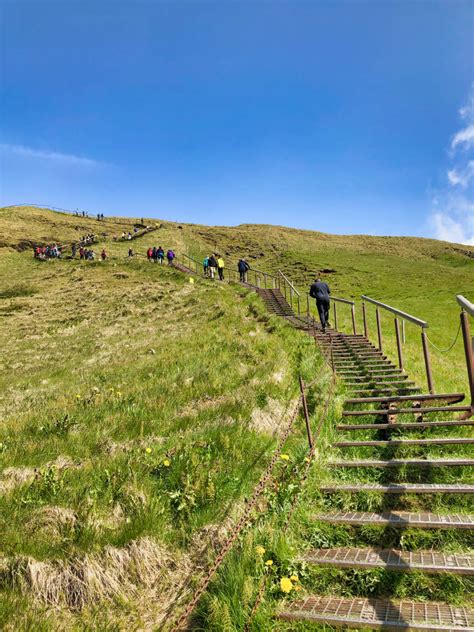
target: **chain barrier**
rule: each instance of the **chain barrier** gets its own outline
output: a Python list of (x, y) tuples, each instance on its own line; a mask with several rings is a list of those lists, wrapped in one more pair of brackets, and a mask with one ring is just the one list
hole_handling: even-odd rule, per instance
[(203, 579), (195, 591), (191, 600), (177, 621), (172, 627), (173, 632), (180, 630), (183, 625), (192, 613), (198, 602), (207, 588), (210, 582), (222, 563), (226, 555), (238, 537), (240, 533), (250, 518), (251, 513), (255, 507), (271, 476), (274, 466), (281, 454), (283, 447), (291, 432), (301, 406), (302, 398), (300, 395), (295, 405), (294, 410), (290, 417), (286, 430), (280, 439), (275, 452), (270, 462), (254, 490), (252, 497), (249, 501), (243, 514), (219, 552), (212, 565)]
[[(328, 409), (333, 397), (336, 383), (336, 376), (333, 372), (330, 386), (325, 403), (324, 408), (319, 420), (314, 437), (313, 447), (309, 451), (305, 467), (302, 475), (299, 481), (299, 487), (300, 493), (303, 488), (307, 480), (317, 447), (317, 440), (321, 433), (324, 421), (327, 417)], [(243, 632), (250, 632), (250, 627), (253, 619), (264, 597), (268, 580), (270, 576), (265, 574), (262, 580), (253, 606)], [(292, 502), (287, 516), (282, 529), (283, 533), (286, 533), (297, 506), (300, 496), (297, 492)], [(319, 376), (312, 382), (313, 384), (321, 377)]]
[(460, 323), (453, 342), (452, 343), (449, 347), (445, 349), (441, 349), (436, 345), (432, 342), (428, 335), (426, 335), (426, 337), (429, 343), (439, 352), (443, 353), (447, 353), (452, 350), (452, 349), (455, 345), (458, 339), (460, 331), (461, 331), (461, 325)]

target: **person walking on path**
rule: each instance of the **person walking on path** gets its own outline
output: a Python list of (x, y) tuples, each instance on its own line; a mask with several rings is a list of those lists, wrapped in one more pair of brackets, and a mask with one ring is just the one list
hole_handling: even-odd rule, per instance
[(164, 258), (164, 251), (162, 247), (160, 246), (157, 250), (157, 258), (160, 264), (161, 265), (162, 265)]
[(207, 255), (203, 260), (203, 268), (204, 276), (207, 277), (209, 276), (209, 258)]
[(238, 269), (240, 276), (240, 282), (246, 283), (247, 281), (247, 275), (248, 271), (250, 268), (249, 264), (247, 263), (245, 259), (240, 259), (238, 262)]
[(210, 278), (213, 279), (215, 278), (215, 273), (218, 266), (217, 260), (216, 259), (214, 255), (211, 255), (208, 259), (208, 263)]
[(104, 248), (101, 253), (101, 257), (103, 261), (104, 260), (107, 258), (107, 254), (105, 248)]
[(133, 249), (131, 248), (129, 248), (128, 253), (128, 257), (130, 258), (134, 256)]
[(223, 281), (224, 279), (224, 273), (225, 263), (221, 255), (217, 255), (217, 263), (219, 280)]
[(148, 261), (151, 261), (152, 259), (153, 250), (150, 246), (147, 251), (147, 257)]
[(330, 291), (329, 286), (318, 277), (311, 286), (310, 291), (310, 296), (316, 299), (317, 308), (323, 331), (324, 332), (327, 326), (329, 326)]
[(170, 249), (167, 251), (167, 255), (168, 265), (171, 266), (175, 257), (175, 252), (174, 254), (173, 250)]

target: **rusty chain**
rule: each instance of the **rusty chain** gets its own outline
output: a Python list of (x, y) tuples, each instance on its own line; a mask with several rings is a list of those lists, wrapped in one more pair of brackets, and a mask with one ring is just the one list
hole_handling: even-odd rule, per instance
[(291, 432), (301, 406), (302, 398), (300, 395), (295, 405), (294, 410), (290, 417), (287, 427), (278, 444), (276, 451), (254, 490), (252, 497), (248, 502), (246, 509), (238, 522), (234, 527), (231, 534), (223, 545), (219, 553), (213, 563), (195, 591), (191, 600), (184, 611), (171, 629), (175, 632), (179, 630), (192, 613), (198, 602), (207, 588), (212, 578), (219, 568), (225, 557), (249, 519), (250, 515), (270, 478), (275, 464), (281, 454), (283, 447)]

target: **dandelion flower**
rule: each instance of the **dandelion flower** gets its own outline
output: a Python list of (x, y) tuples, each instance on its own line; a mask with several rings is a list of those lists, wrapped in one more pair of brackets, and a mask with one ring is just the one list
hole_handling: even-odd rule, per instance
[(301, 589), (301, 585), (294, 585), (293, 588), (296, 591), (300, 591)]
[(81, 397), (81, 395), (80, 394), (76, 394), (76, 399), (80, 399)]
[(150, 447), (147, 447), (145, 450), (145, 452), (148, 454), (152, 452), (150, 451), (152, 451)]
[(305, 457), (305, 461), (306, 463), (310, 463), (311, 461), (312, 460), (308, 457)]
[(116, 392), (117, 397), (119, 397), (119, 399), (122, 395), (123, 394), (119, 391)]
[(265, 565), (269, 567), (273, 565), (273, 561), (274, 560), (270, 559), (266, 561), (265, 564)]
[(282, 577), (280, 580), (280, 587), (283, 592), (288, 593), (293, 589), (293, 585), (290, 578), (286, 577)]
[(298, 576), (294, 574), (290, 576), (290, 580), (294, 582), (298, 582), (299, 580)]
[(163, 461), (163, 465), (166, 467), (169, 467), (170, 465), (170, 460), (166, 459)]
[(281, 454), (280, 457), (282, 460), (287, 461), (289, 460), (289, 455), (287, 454)]
[(257, 546), (255, 550), (258, 555), (262, 556), (265, 552), (265, 548), (263, 546), (259, 545), (260, 546)]

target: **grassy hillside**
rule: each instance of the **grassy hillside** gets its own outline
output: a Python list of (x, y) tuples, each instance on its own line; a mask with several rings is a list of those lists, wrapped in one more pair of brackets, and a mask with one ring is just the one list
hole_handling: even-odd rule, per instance
[[(127, 258), (128, 243), (111, 241), (112, 234), (133, 229), (134, 220), (109, 218), (104, 222), (31, 208), (0, 209), (0, 402), (0, 627), (13, 630), (161, 628), (177, 601), (185, 602), (198, 575), (215, 551), (269, 459), (289, 404), (297, 393), (297, 372), (310, 381), (323, 362), (310, 340), (266, 313), (257, 296), (240, 288), (196, 278), (195, 282), (174, 270), (148, 263), (144, 257)], [(151, 244), (201, 257), (210, 250), (220, 250), (229, 264), (244, 253), (255, 267), (273, 272), (281, 268), (303, 288), (321, 268), (336, 294), (350, 299), (364, 292), (429, 320), (436, 344), (447, 347), (456, 333), (458, 314), (453, 295), (474, 296), (473, 249), (429, 240), (334, 236), (267, 226), (212, 228), (144, 219), (157, 230), (132, 242), (133, 249), (143, 255)], [(290, 564), (292, 540), (279, 537), (278, 513), (288, 502), (282, 484), (280, 496), (275, 491), (276, 522), (259, 525), (260, 532), (248, 532), (243, 547), (229, 561), (199, 609), (197, 623), (205, 629), (225, 629), (226, 614), (241, 618), (253, 599), (260, 572), (254, 578), (255, 546), (263, 543), (280, 564)], [(43, 262), (32, 259), (33, 243), (71, 243), (88, 232), (101, 233), (95, 251), (105, 247), (110, 257), (105, 263), (66, 259)], [(460, 339), (448, 356), (432, 354), (437, 390), (465, 388), (465, 370)], [(407, 369), (424, 385), (417, 330), (407, 328)], [(286, 449), (290, 457), (287, 473), (304, 462), (304, 434), (301, 419)], [(308, 532), (309, 505), (302, 505), (293, 544)], [(324, 373), (312, 396), (312, 409), (317, 412), (328, 383)], [(387, 345), (393, 355), (392, 320), (388, 315), (383, 322)], [(311, 495), (323, 470), (315, 468), (310, 481)], [(272, 608), (262, 613), (261, 630), (267, 626)], [(230, 600), (236, 608), (220, 608)], [(328, 418), (326, 441), (332, 435)], [(321, 538), (342, 538), (322, 532)]]

